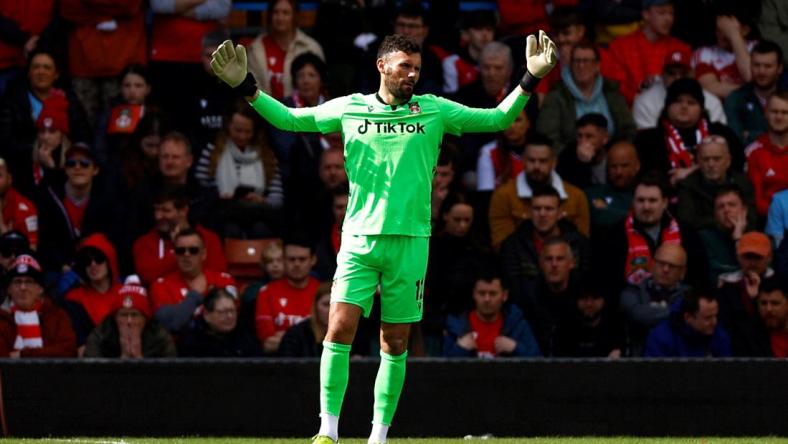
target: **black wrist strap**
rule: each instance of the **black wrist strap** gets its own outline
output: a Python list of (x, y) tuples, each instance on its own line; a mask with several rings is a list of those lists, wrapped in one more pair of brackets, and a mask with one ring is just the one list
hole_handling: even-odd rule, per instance
[(520, 86), (529, 94), (533, 93), (533, 92), (542, 78), (534, 77), (526, 68), (526, 72), (520, 82)]
[(247, 75), (241, 84), (240, 84), (233, 89), (239, 96), (244, 97), (251, 97), (255, 95), (258, 89), (254, 77), (251, 73), (247, 73)]

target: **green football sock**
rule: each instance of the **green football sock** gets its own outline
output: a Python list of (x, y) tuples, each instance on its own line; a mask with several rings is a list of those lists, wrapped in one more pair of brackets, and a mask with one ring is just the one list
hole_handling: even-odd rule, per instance
[(377, 375), (374, 390), (374, 397), (373, 424), (382, 424), (387, 426), (391, 425), (405, 380), (407, 351), (399, 356), (394, 356), (380, 351), (381, 361)]
[(350, 345), (327, 342), (323, 342), (323, 350), (320, 365), (320, 382), (321, 386), (320, 395), (320, 403), (321, 413), (326, 413), (339, 417), (344, 397), (348, 382), (349, 368)]

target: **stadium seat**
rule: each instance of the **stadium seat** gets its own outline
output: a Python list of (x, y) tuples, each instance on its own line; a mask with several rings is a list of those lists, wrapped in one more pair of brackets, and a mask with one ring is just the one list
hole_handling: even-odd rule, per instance
[(268, 244), (273, 242), (281, 244), (282, 240), (278, 238), (252, 239), (240, 239), (226, 238), (224, 244), (224, 250), (228, 265), (228, 271), (236, 280), (240, 287), (244, 287), (250, 282), (262, 277), (264, 273), (260, 263), (262, 253)]

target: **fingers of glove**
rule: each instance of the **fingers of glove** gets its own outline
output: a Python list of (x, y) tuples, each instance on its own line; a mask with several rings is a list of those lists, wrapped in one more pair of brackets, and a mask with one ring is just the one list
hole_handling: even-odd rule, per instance
[(547, 56), (548, 61), (551, 65), (555, 65), (557, 62), (557, 55), (558, 53), (557, 46), (551, 39), (549, 42)]
[(212, 69), (214, 73), (219, 74), (221, 73), (223, 69), (223, 65), (221, 64), (219, 60), (218, 61), (215, 55), (214, 57), (210, 64)]
[(231, 62), (235, 56), (234, 51), (232, 43), (230, 40), (227, 40), (221, 45), (220, 50), (225, 64)]
[(528, 35), (526, 43), (526, 58), (531, 57), (536, 55), (538, 51), (538, 46), (536, 37), (533, 35)]
[(538, 38), (540, 46), (541, 52), (543, 52), (544, 53), (547, 49), (550, 41), (547, 35), (543, 30), (539, 30), (539, 38)]
[(247, 57), (245, 47), (242, 45), (238, 44), (235, 48), (235, 56), (239, 64), (245, 68), (247, 65)]

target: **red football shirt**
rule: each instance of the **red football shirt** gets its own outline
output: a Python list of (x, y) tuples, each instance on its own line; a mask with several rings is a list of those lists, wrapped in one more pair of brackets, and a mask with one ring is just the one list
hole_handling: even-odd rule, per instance
[[(181, 303), (186, 296), (190, 289), (187, 283), (178, 271), (177, 271), (159, 279), (151, 285), (150, 301), (153, 314), (162, 306)], [(203, 272), (206, 278), (206, 288), (219, 287), (227, 288), (230, 293), (237, 297), (237, 289), (236, 284), (232, 276), (227, 273), (210, 270), (204, 270)]]
[(302, 320), (310, 315), (315, 295), (320, 284), (318, 280), (310, 277), (306, 287), (299, 289), (292, 286), (286, 278), (278, 279), (261, 288), (257, 295), (255, 320), (256, 324), (257, 335), (261, 342), (278, 332), (283, 331)]
[(284, 74), (284, 63), (286, 55), (286, 51), (281, 48), (274, 40), (271, 36), (265, 36), (262, 40), (265, 49), (267, 70), (270, 76), (271, 92), (271, 96), (281, 100), (284, 96), (284, 87), (282, 78)]
[(788, 331), (783, 330), (778, 332), (771, 332), (771, 344), (774, 357), (783, 358), (788, 357)]
[(476, 340), (477, 348), (477, 353), (481, 356), (496, 356), (495, 345), (495, 339), (499, 336), (503, 326), (503, 318), (500, 314), (494, 321), (490, 322), (484, 320), (479, 317), (476, 311), (472, 311), (469, 316), (469, 320), (472, 331), (477, 334)]

